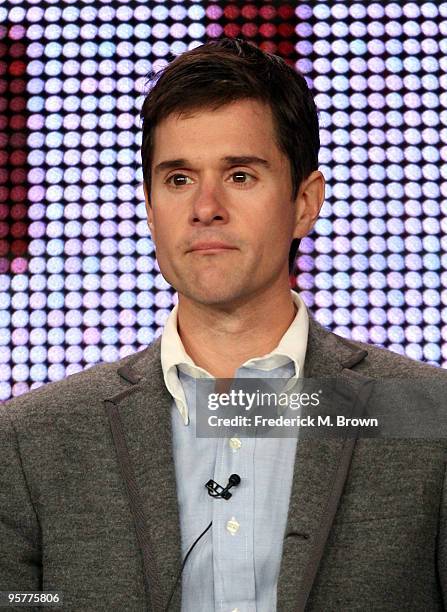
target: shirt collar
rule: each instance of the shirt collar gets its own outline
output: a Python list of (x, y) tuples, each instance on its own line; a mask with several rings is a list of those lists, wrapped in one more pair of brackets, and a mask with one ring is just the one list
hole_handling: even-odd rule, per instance
[[(185, 424), (189, 422), (187, 405), (183, 389), (178, 377), (177, 367), (187, 374), (195, 378), (213, 378), (210, 373), (195, 364), (191, 358), (186, 352), (177, 330), (177, 319), (178, 305), (176, 305), (171, 312), (166, 322), (161, 340), (161, 362), (165, 385), (174, 399)], [(302, 376), (307, 346), (309, 320), (306, 306), (298, 293), (291, 289), (291, 295), (297, 311), (294, 319), (275, 349), (264, 356), (250, 359), (239, 367), (245, 366), (267, 371), (285, 364), (290, 360), (294, 363), (295, 369), (294, 379)]]

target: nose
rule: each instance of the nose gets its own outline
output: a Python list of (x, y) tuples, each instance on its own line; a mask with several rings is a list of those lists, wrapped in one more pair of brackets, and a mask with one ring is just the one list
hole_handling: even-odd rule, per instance
[(224, 194), (217, 184), (211, 180), (203, 183), (193, 196), (192, 206), (190, 216), (190, 222), (194, 225), (208, 225), (216, 223), (226, 223), (228, 220), (228, 211), (224, 201)]

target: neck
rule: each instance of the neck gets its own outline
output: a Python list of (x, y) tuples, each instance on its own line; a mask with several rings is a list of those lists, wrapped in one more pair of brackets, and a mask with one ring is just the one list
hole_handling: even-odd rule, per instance
[(186, 351), (196, 365), (204, 369), (217, 378), (233, 378), (236, 370), (247, 360), (267, 354), (276, 347), (294, 319), (296, 312), (296, 308), (289, 289), (286, 285), (282, 291), (274, 291), (266, 290), (255, 297), (251, 296), (245, 301), (232, 308), (200, 304), (180, 295), (177, 321), (179, 334)]

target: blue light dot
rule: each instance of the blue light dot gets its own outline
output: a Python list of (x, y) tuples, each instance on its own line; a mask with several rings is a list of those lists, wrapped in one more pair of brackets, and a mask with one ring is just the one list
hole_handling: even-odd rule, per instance
[(24, 365), (20, 364), (19, 365), (15, 365), (12, 369), (12, 379), (18, 382), (23, 382), (27, 380), (28, 380), (29, 374), (29, 369), (27, 365), (23, 364)]

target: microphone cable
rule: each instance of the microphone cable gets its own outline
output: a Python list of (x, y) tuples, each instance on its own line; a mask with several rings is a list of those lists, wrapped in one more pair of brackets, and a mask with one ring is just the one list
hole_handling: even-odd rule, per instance
[(175, 592), (178, 582), (182, 573), (187, 560), (190, 554), (198, 542), (203, 536), (209, 530), (212, 525), (212, 520), (207, 527), (194, 542), (187, 553), (176, 578), (174, 585), (167, 603), (165, 610), (165, 612), (168, 612), (169, 607), (173, 596)]

